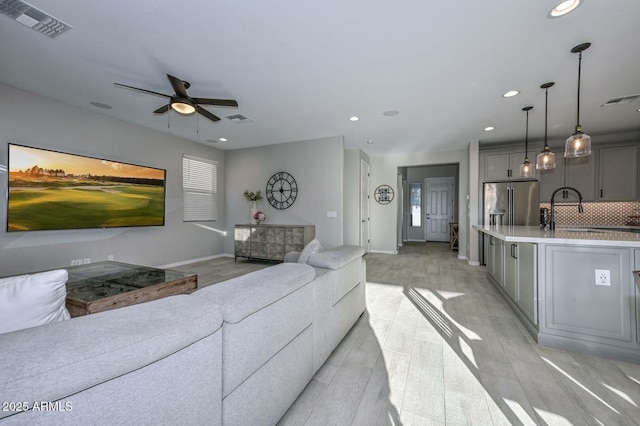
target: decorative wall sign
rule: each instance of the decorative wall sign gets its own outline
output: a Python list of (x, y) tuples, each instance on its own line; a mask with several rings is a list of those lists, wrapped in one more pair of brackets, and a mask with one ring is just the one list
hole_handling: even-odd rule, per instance
[(376, 188), (374, 193), (374, 197), (377, 202), (381, 204), (389, 204), (393, 200), (394, 196), (394, 192), (392, 188), (388, 185), (381, 185)]
[(286, 172), (277, 172), (268, 181), (266, 187), (266, 196), (268, 201), (274, 208), (283, 210), (289, 207), (294, 203), (297, 196), (298, 190), (297, 184), (293, 176)]

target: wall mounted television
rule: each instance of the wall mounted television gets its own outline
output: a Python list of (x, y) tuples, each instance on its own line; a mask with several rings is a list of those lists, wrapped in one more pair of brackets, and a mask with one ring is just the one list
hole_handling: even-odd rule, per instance
[(165, 204), (166, 170), (32, 147), (9, 143), (8, 148), (7, 232), (49, 230), (157, 226), (163, 226), (165, 218)]

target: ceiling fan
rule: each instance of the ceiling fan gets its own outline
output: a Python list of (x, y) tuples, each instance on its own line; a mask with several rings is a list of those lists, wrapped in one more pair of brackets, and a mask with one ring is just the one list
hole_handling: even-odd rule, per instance
[(175, 95), (168, 95), (148, 90), (116, 83), (113, 84), (117, 87), (133, 90), (170, 99), (169, 103), (152, 112), (155, 114), (162, 114), (167, 112), (172, 109), (181, 114), (185, 115), (189, 115), (196, 112), (215, 122), (221, 119), (201, 106), (202, 105), (207, 105), (229, 107), (238, 107), (237, 101), (232, 99), (191, 98), (186, 91), (190, 86), (190, 83), (177, 78), (171, 75), (166, 74), (175, 92)]

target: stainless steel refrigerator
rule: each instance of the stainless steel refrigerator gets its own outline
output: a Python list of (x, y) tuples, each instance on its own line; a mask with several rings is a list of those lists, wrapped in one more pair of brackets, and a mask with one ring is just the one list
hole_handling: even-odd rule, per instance
[(539, 226), (540, 220), (540, 190), (538, 181), (511, 181), (507, 182), (488, 182), (484, 183), (484, 199), (483, 197), (484, 209), (483, 222), (486, 226), (491, 224), (491, 219), (500, 220), (502, 217), (502, 225), (513, 226), (519, 225), (530, 226)]

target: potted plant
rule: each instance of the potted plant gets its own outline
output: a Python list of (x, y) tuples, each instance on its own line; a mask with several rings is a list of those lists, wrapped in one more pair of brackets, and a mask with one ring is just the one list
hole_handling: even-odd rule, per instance
[(252, 202), (252, 207), (250, 211), (250, 223), (252, 222), (251, 221), (255, 220), (254, 216), (258, 211), (256, 202), (262, 199), (261, 190), (259, 190), (255, 192), (247, 190), (245, 190), (243, 194), (244, 196), (247, 200), (248, 201)]

